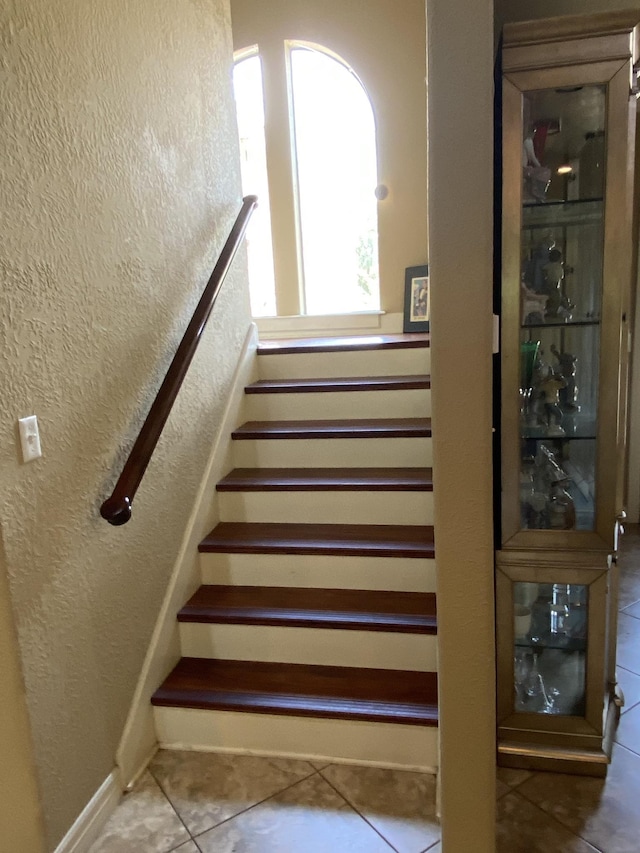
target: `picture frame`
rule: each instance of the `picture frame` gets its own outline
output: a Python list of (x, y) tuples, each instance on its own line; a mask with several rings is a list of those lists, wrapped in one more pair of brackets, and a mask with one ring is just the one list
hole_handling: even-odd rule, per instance
[(428, 265), (423, 265), (406, 268), (405, 275), (404, 318), (403, 329), (404, 333), (409, 333), (429, 331), (430, 325), (430, 292), (428, 270)]

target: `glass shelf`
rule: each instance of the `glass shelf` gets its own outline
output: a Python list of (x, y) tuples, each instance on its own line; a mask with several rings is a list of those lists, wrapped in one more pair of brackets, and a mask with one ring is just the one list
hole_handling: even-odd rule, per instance
[(582, 440), (596, 440), (596, 430), (595, 423), (591, 422), (587, 423), (570, 423), (571, 417), (564, 415), (562, 423), (563, 434), (557, 434), (546, 432), (544, 427), (525, 427), (521, 429), (520, 436), (524, 440), (555, 442)]
[(524, 203), (522, 210), (523, 215), (522, 228), (538, 228), (581, 226), (596, 225), (602, 221), (603, 215), (603, 203), (602, 198), (596, 199), (550, 201), (537, 203)]
[(545, 638), (536, 638), (536, 641), (530, 639), (516, 639), (514, 646), (517, 649), (527, 649), (531, 651), (541, 651), (547, 649), (560, 650), (572, 652), (586, 652), (587, 644), (586, 639), (582, 638), (571, 638), (567, 637), (560, 640), (550, 634)]
[(557, 200), (551, 199), (543, 201), (524, 202), (523, 209), (538, 208), (568, 207), (578, 205), (589, 205), (603, 201), (603, 197), (597, 197), (593, 198), (576, 199), (564, 200)]
[(521, 324), (521, 329), (530, 329), (563, 328), (587, 327), (600, 325), (600, 319), (586, 319), (584, 320), (556, 321), (552, 320), (532, 323), (527, 323)]

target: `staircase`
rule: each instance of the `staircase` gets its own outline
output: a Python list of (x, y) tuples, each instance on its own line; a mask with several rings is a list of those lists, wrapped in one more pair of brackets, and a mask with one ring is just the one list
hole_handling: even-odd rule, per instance
[(259, 380), (245, 388), (245, 422), (232, 433), (235, 468), (217, 484), (220, 522), (199, 545), (202, 585), (178, 613), (182, 658), (152, 698), (158, 739), (165, 746), (280, 754), (409, 767), (437, 767), (437, 654), (431, 462), (429, 343), (426, 334), (382, 337), (265, 342), (258, 347)]

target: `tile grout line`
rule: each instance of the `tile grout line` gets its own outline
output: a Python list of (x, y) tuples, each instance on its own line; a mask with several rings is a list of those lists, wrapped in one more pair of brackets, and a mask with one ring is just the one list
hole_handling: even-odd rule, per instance
[(338, 790), (334, 784), (323, 775), (322, 771), (318, 771), (324, 780), (348, 806), (387, 844), (396, 853), (400, 852), (391, 843), (356, 807), (342, 792)]
[[(194, 837), (185, 823), (177, 809), (164, 789), (164, 788), (149, 766), (146, 768), (158, 786), (161, 792), (178, 818), (181, 824), (183, 825), (189, 836), (189, 840), (195, 841)], [(168, 853), (172, 853), (181, 846), (179, 845), (171, 849)], [(184, 840), (182, 844), (187, 843)]]
[(599, 853), (607, 853), (594, 844), (562, 823), (558, 818), (546, 811), (537, 803), (527, 796), (522, 792), (518, 792), (520, 796), (532, 805), (548, 818), (571, 834), (572, 835), (586, 843)]
[[(523, 785), (533, 777), (536, 771), (528, 771), (530, 775), (524, 779), (513, 786), (509, 786), (509, 791), (516, 791), (519, 787)], [(497, 798), (500, 799), (500, 797)], [(507, 784), (509, 783), (504, 783)], [(504, 792), (507, 793), (509, 792)]]
[(633, 749), (619, 742), (614, 738), (614, 743), (619, 747), (623, 749), (624, 749), (630, 753), (635, 756), (640, 757), (640, 751), (633, 750)]
[(637, 673), (632, 670), (628, 669), (629, 668), (621, 665), (622, 664), (617, 664), (616, 669), (620, 669), (626, 672), (637, 676), (640, 677), (640, 673)]
[[(628, 612), (627, 613), (627, 608), (620, 610), (619, 613), (623, 614), (629, 617), (638, 621), (640, 621), (640, 617)], [(630, 607), (635, 607), (639, 602), (640, 604), (640, 598), (639, 600), (627, 606)]]
[(259, 805), (261, 805), (289, 790), (304, 781), (306, 781), (319, 772), (314, 769), (309, 775), (297, 780), (289, 785), (252, 804), (232, 815), (200, 832), (195, 835), (191, 835), (191, 839), (195, 842), (205, 834), (213, 829), (217, 828), (233, 820), (241, 815), (246, 813)]
[(515, 791), (515, 787), (508, 786), (506, 791), (503, 791), (503, 793), (496, 796), (496, 802), (497, 802), (507, 795), (507, 794), (512, 792)]
[(625, 702), (624, 710), (620, 710), (620, 717), (632, 710), (637, 709), (640, 704), (640, 699), (639, 701), (631, 705), (626, 706)]

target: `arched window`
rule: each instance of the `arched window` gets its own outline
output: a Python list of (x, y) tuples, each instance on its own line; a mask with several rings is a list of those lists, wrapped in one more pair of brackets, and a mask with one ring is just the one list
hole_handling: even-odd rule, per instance
[(259, 205), (252, 217), (247, 233), (247, 248), (251, 305), (253, 316), (267, 316), (276, 314), (275, 287), (265, 140), (265, 122), (261, 60), (256, 47), (244, 52), (237, 58), (234, 68), (233, 78), (240, 146), (241, 172), (243, 195), (256, 194), (259, 199)]
[[(289, 117), (288, 134), (273, 134), (280, 145), (288, 141), (292, 175), (279, 186), (269, 174), (272, 195), (278, 194), (278, 204), (271, 205), (274, 222), (280, 209), (280, 193), (292, 195), (292, 235), (273, 246), (278, 269), (278, 253), (296, 254), (288, 260), (287, 268), (297, 270), (296, 295), (299, 314), (336, 314), (379, 309), (377, 210), (375, 191), (377, 182), (376, 139), (373, 110), (365, 89), (351, 68), (328, 49), (302, 42), (286, 42), (284, 46), (286, 79), (269, 89), (286, 102), (286, 109), (273, 109), (274, 115)], [(278, 152), (270, 149), (270, 132), (257, 127), (264, 118), (261, 76), (253, 70), (251, 93), (247, 84), (241, 84), (238, 72), (250, 62), (260, 63), (259, 55), (255, 52), (247, 60), (246, 53), (238, 58), (234, 78), (243, 156), (254, 161), (243, 165), (243, 191), (259, 194), (263, 208), (266, 204), (267, 167), (270, 162), (283, 162)], [(269, 300), (253, 298), (260, 288), (252, 281), (255, 274), (264, 282), (262, 270), (250, 259), (252, 307), (255, 316), (265, 316), (270, 306)], [(251, 116), (266, 156), (262, 159), (257, 144), (249, 146), (243, 139), (243, 116)], [(292, 287), (291, 281), (275, 284), (276, 293), (281, 284)], [(272, 106), (267, 102), (267, 118)], [(253, 97), (251, 106), (244, 102)]]

